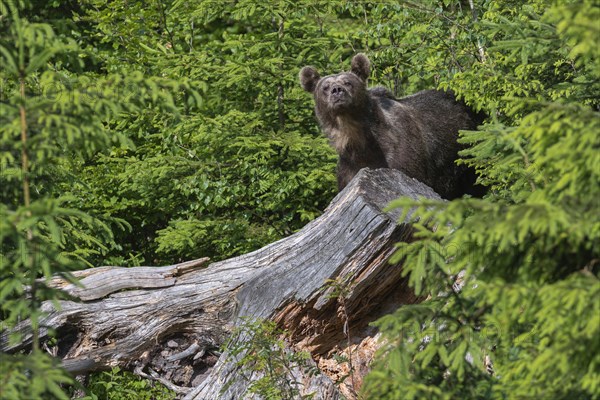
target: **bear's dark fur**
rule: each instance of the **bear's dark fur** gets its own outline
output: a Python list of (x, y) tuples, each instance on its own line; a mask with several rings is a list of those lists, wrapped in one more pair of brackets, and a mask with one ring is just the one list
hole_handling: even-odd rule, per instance
[(314, 95), (316, 115), (322, 128), (339, 155), (337, 171), (338, 186), (341, 191), (362, 167), (399, 169), (431, 187), (444, 198), (451, 199), (467, 194), (481, 196), (484, 192), (482, 187), (474, 185), (476, 173), (463, 165), (459, 166), (455, 162), (462, 147), (457, 141), (459, 130), (474, 130), (482, 120), (450, 93), (433, 90), (424, 91), (397, 100), (387, 89), (380, 87), (367, 89), (366, 82), (370, 72), (370, 62), (364, 54), (357, 54), (352, 60), (350, 71), (321, 78), (316, 69), (307, 66), (300, 71), (300, 80), (303, 88)]

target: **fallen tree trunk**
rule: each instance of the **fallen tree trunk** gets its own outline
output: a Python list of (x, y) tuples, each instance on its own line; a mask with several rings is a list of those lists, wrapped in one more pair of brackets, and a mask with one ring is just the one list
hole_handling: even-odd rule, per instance
[[(70, 293), (76, 299), (61, 302), (58, 311), (49, 301), (42, 306), (45, 312), (44, 326), (57, 332), (58, 344), (51, 350), (62, 359), (66, 369), (77, 375), (117, 366), (160, 381), (188, 399), (231, 399), (252, 398), (247, 389), (261, 376), (260, 370), (245, 374), (239, 362), (241, 355), (221, 354), (219, 349), (236, 325), (241, 326), (246, 318), (275, 321), (286, 333), (287, 352), (308, 351), (312, 357), (307, 363), (321, 370), (317, 375), (295, 365), (285, 372), (290, 380), (296, 382), (299, 394), (314, 393), (316, 399), (352, 398), (360, 385), (376, 347), (376, 330), (368, 324), (401, 305), (416, 301), (401, 275), (401, 267), (387, 263), (396, 242), (411, 240), (411, 226), (396, 221), (400, 213), (382, 211), (390, 201), (401, 196), (439, 198), (431, 189), (395, 170), (366, 170), (361, 171), (346, 189), (337, 196), (321, 216), (293, 235), (249, 254), (210, 264), (205, 259), (164, 267), (142, 267), (132, 268), (102, 267), (77, 272), (83, 287), (74, 286), (58, 279), (53, 283)], [(31, 335), (22, 324), (23, 341), (16, 345), (9, 345), (7, 332), (0, 333), (0, 350), (13, 353), (30, 345)], [(238, 341), (248, 340), (251, 331), (236, 336)], [(337, 362), (333, 357), (344, 355), (348, 362)]]

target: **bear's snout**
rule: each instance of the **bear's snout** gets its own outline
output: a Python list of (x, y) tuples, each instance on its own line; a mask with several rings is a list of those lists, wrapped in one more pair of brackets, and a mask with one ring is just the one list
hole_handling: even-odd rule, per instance
[(341, 96), (342, 94), (346, 94), (346, 90), (341, 86), (337, 85), (333, 87), (331, 93), (335, 96)]
[(330, 91), (330, 101), (332, 105), (340, 106), (349, 102), (351, 97), (347, 89), (341, 85), (333, 85)]

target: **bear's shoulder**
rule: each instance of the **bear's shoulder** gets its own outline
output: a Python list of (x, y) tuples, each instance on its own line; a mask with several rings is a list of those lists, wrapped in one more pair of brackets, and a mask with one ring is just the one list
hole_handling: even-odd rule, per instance
[(368, 89), (368, 93), (372, 96), (378, 98), (386, 98), (394, 100), (398, 100), (396, 98), (390, 90), (382, 86), (377, 86), (372, 88)]

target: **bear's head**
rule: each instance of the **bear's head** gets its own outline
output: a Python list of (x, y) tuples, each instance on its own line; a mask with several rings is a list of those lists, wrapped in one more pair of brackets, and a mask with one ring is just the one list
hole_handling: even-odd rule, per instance
[(367, 96), (366, 81), (370, 72), (370, 63), (366, 55), (359, 53), (353, 57), (350, 72), (345, 72), (333, 75), (329, 75), (321, 78), (318, 72), (315, 68), (308, 66), (303, 68), (300, 72), (300, 81), (303, 88), (314, 95), (317, 111), (319, 113), (338, 114), (346, 112), (351, 112), (363, 106)]

